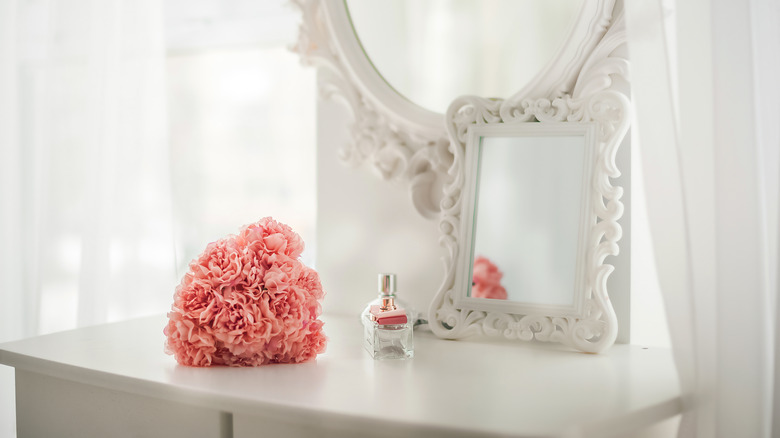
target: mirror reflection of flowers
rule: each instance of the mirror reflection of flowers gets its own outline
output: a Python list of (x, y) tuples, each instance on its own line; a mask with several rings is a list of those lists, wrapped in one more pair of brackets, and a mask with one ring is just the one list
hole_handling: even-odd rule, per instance
[(201, 255), (191, 262), (188, 271), (175, 291), (174, 300), (164, 332), (167, 337), (165, 352), (173, 355), (180, 364), (192, 366), (226, 365), (235, 366), (255, 366), (270, 363), (295, 363), (309, 361), (325, 350), (326, 338), (322, 331), (323, 323), (318, 318), (321, 312), (320, 301), (324, 295), (318, 274), (298, 259), (304, 248), (303, 240), (288, 226), (268, 217), (242, 228), (239, 233), (209, 244)]
[(503, 274), (494, 263), (492, 263), (487, 257), (481, 256), (477, 256), (474, 261), (471, 296), (477, 298), (500, 299), (507, 299), (507, 293), (504, 287), (500, 283)]

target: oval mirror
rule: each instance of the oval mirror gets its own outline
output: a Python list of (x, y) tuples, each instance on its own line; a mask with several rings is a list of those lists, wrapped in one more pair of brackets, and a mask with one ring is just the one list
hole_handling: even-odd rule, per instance
[(583, 0), (555, 0), (549, 1), (527, 0), (347, 0), (346, 4), (355, 33), (365, 53), (379, 74), (398, 93), (410, 101), (430, 111), (443, 114), (452, 100), (461, 95), (504, 97), (512, 95), (525, 86), (551, 62), (560, 50), (576, 20)]

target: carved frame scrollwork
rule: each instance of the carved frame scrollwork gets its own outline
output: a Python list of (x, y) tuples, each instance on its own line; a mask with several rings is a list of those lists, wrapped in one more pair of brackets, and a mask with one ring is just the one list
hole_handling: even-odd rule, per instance
[(366, 56), (352, 27), (351, 20), (343, 0), (292, 0), (302, 13), (298, 41), (292, 49), (300, 55), (303, 63), (318, 68), (318, 87), (322, 98), (336, 98), (345, 101), (353, 119), (350, 129), (350, 141), (339, 149), (339, 158), (346, 165), (357, 166), (367, 161), (378, 176), (386, 180), (408, 185), (413, 205), (422, 216), (431, 219), (438, 218), (443, 185), (452, 160), (442, 114), (436, 114), (410, 102), (398, 94), (375, 70)]
[[(617, 221), (623, 214), (622, 187), (613, 185), (611, 180), (621, 175), (615, 163), (615, 154), (628, 129), (630, 102), (627, 96), (612, 87), (614, 76), (628, 77), (629, 61), (615, 52), (626, 42), (624, 20), (620, 15), (589, 54), (579, 73), (572, 92), (550, 97), (499, 100), (468, 96), (457, 99), (450, 106), (446, 115), (446, 125), (452, 144), (453, 161), (449, 171), (451, 180), (445, 187), (441, 206), (440, 241), (445, 250), (445, 278), (429, 310), (430, 327), (436, 335), (446, 338), (459, 338), (474, 335), (502, 336), (509, 339), (559, 342), (582, 351), (595, 353), (603, 351), (614, 343), (617, 335), (617, 319), (607, 293), (607, 279), (615, 268), (603, 262), (607, 256), (618, 254), (622, 230)], [(591, 184), (591, 210), (584, 220), (588, 221), (587, 249), (584, 292), (584, 305), (580, 315), (552, 315), (541, 313), (506, 313), (489, 308), (471, 309), (458, 307), (457, 293), (463, 293), (463, 285), (456, 284), (456, 272), (468, 251), (461, 233), (464, 203), (465, 165), (465, 150), (470, 126), (517, 123), (573, 123), (592, 124), (596, 125), (595, 148)]]

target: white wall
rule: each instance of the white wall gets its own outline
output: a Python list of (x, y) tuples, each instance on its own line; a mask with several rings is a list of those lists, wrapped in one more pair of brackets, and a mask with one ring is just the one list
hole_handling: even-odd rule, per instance
[(317, 237), (316, 266), (327, 294), (323, 306), (326, 312), (355, 315), (356, 321), (366, 303), (376, 297), (377, 274), (381, 272), (395, 272), (398, 276), (398, 295), (412, 304), (417, 310), (426, 312), (443, 278), (442, 251), (438, 243), (438, 221), (425, 219), (414, 211), (408, 188), (379, 179), (366, 163), (356, 168), (349, 168), (338, 160), (338, 149), (348, 142), (348, 127), (352, 120), (346, 107), (340, 102), (319, 100), (317, 119)]

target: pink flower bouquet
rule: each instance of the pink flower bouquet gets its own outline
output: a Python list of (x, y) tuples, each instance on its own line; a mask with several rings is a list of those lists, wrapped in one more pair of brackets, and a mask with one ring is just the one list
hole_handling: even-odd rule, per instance
[(503, 274), (494, 263), (484, 256), (478, 256), (474, 261), (472, 284), (472, 291), (471, 296), (477, 298), (500, 299), (507, 299), (507, 293), (504, 287), (500, 284)]
[(173, 355), (180, 364), (192, 366), (226, 365), (233, 366), (255, 366), (270, 363), (296, 363), (309, 361), (325, 350), (326, 338), (322, 331), (323, 324), (318, 318), (321, 312), (320, 301), (324, 295), (318, 274), (299, 260), (304, 246), (302, 239), (288, 226), (268, 217), (244, 227), (238, 233), (209, 244), (201, 255), (191, 262), (188, 271), (175, 291), (173, 303), (164, 332), (167, 337), (165, 352)]

